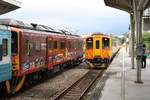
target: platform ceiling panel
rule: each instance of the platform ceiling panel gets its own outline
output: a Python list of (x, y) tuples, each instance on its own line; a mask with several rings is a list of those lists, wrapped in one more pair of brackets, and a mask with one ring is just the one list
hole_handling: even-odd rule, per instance
[(122, 10), (129, 12), (133, 11), (132, 10), (132, 2), (131, 1), (133, 0), (104, 0), (105, 4), (108, 6)]
[(4, 14), (17, 9), (20, 8), (21, 3), (15, 0), (0, 0), (0, 15), (3, 14)]

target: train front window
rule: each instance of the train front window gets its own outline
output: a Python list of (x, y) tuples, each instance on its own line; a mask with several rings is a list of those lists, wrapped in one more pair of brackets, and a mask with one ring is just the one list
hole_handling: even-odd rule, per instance
[(18, 33), (14, 31), (10, 32), (12, 33), (11, 40), (11, 48), (12, 54), (17, 54), (18, 52)]
[(102, 39), (103, 43), (103, 49), (109, 49), (110, 45), (109, 47), (110, 41), (110, 39), (105, 37)]
[(88, 49), (92, 49), (93, 47), (93, 39), (92, 38), (88, 38), (86, 41), (86, 48)]

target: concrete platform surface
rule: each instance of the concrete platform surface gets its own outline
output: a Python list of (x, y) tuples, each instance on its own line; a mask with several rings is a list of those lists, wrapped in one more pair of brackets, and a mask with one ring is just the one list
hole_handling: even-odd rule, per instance
[(129, 57), (128, 56), (125, 50), (126, 49), (121, 49), (119, 53), (114, 60), (104, 75), (102, 80), (100, 80), (92, 92), (90, 93), (91, 97), (90, 99), (95, 100), (150, 100), (150, 59), (147, 59), (147, 67), (144, 69), (142, 69), (142, 78), (143, 84), (139, 84), (135, 83), (136, 79), (136, 69), (131, 69), (131, 58)]

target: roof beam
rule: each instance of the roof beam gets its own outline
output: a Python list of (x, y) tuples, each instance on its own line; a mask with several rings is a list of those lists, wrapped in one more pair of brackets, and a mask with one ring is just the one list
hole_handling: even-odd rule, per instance
[(139, 1), (138, 10), (145, 10), (146, 9), (148, 4), (150, 1), (150, 0), (141, 0)]
[(15, 0), (0, 0), (0, 15), (3, 14), (4, 14), (17, 9), (20, 8), (21, 3)]
[(128, 12), (132, 12), (132, 0), (104, 0), (105, 4), (108, 6), (122, 10)]

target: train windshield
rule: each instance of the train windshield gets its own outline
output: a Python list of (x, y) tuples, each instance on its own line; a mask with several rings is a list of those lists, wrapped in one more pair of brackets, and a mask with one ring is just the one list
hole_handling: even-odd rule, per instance
[(103, 49), (109, 49), (110, 45), (109, 46), (110, 42), (110, 39), (106, 37), (105, 37), (102, 39), (103, 43)]
[(87, 44), (86, 47), (88, 49), (92, 49), (93, 47), (93, 38), (87, 38), (86, 43)]
[(11, 46), (12, 54), (17, 54), (18, 52), (18, 33), (14, 31), (10, 32), (12, 33), (11, 40)]

